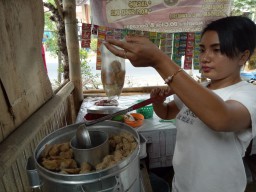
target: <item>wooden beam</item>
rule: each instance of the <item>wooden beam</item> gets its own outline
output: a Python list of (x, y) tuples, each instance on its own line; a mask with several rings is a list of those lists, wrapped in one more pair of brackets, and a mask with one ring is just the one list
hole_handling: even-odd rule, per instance
[(75, 87), (74, 92), (74, 103), (76, 111), (77, 112), (79, 111), (81, 103), (82, 103), (83, 99), (82, 88), (81, 67), (79, 52), (79, 48), (78, 33), (77, 29), (76, 10), (76, 1), (74, 0), (63, 0), (64, 19), (66, 36), (67, 47), (69, 59), (70, 79), (73, 83)]

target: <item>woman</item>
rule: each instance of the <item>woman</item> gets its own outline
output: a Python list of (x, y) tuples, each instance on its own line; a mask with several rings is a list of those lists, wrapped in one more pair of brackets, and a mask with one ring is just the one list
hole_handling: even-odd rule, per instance
[[(152, 92), (150, 96), (158, 98), (158, 102), (154, 102), (154, 109), (159, 118), (168, 119), (176, 118), (176, 122), (177, 132), (175, 150), (173, 160), (173, 166), (175, 174), (172, 185), (172, 191), (177, 192), (244, 192), (247, 183), (245, 171), (242, 159), (250, 142), (256, 134), (256, 86), (241, 80), (240, 75), (240, 69), (250, 57), (254, 50), (256, 45), (256, 24), (247, 18), (239, 16), (231, 16), (214, 21), (207, 26), (202, 32), (200, 44), (200, 65), (202, 74), (211, 81), (201, 85), (194, 80), (177, 65), (166, 55), (147, 39), (143, 37), (126, 37), (126, 41), (109, 40), (105, 44), (110, 51), (119, 56), (129, 59), (135, 67), (153, 67), (161, 76), (169, 87), (170, 90), (165, 91), (157, 89)], [(174, 94), (174, 100), (167, 104), (163, 102), (165, 97), (171, 93)], [(123, 48), (123, 50), (116, 49), (113, 45)]]

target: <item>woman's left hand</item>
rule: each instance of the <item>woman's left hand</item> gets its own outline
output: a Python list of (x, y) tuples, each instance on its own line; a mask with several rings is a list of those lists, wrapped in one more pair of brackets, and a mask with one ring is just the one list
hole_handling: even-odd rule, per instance
[(152, 103), (157, 104), (158, 104), (162, 103), (167, 99), (165, 98), (173, 94), (173, 91), (168, 87), (165, 88), (156, 88), (151, 91), (150, 97), (153, 98), (154, 98), (154, 102)]

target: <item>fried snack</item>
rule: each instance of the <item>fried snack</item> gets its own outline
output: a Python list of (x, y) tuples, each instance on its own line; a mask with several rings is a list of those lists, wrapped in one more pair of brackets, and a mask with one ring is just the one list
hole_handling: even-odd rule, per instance
[(126, 151), (131, 151), (131, 143), (127, 142), (124, 142), (123, 145), (123, 150)]
[[(57, 172), (65, 172), (64, 169), (75, 169), (79, 166), (77, 166), (77, 162), (73, 159), (73, 152), (69, 145), (69, 143), (63, 143), (59, 144), (55, 144), (51, 145), (47, 144), (46, 143), (44, 151), (42, 153), (41, 158), (41, 162), (42, 166), (49, 170)], [(67, 172), (71, 172), (73, 171), (69, 171)]]
[(116, 144), (117, 143), (121, 143), (122, 139), (121, 141), (122, 137), (118, 135), (114, 135), (113, 138)]
[(109, 148), (110, 152), (114, 151), (116, 148), (116, 143), (114, 139), (109, 138), (109, 142), (108, 140), (109, 144)]
[(131, 143), (131, 149), (132, 151), (136, 149), (137, 145), (137, 141), (136, 143), (135, 141)]
[(119, 143), (116, 145), (116, 149), (114, 150), (122, 150), (123, 148), (123, 143)]
[(112, 166), (116, 164), (117, 162), (113, 160), (109, 160), (111, 161), (102, 162), (96, 165), (96, 170), (100, 170), (105, 169)]
[(68, 142), (67, 143), (63, 143), (59, 145), (59, 150), (62, 152), (66, 152), (70, 150), (70, 146)]
[(108, 168), (116, 164), (117, 162), (113, 160), (114, 161), (109, 161), (107, 165), (107, 169)]
[(56, 171), (61, 170), (59, 168), (60, 162), (57, 160), (51, 160), (45, 159), (42, 161), (42, 165), (47, 169), (52, 171)]
[(65, 174), (80, 174), (87, 173), (91, 172), (95, 170), (101, 170), (113, 166), (130, 155), (136, 148), (138, 144), (134, 137), (131, 133), (121, 132), (120, 134), (112, 135), (109, 139), (109, 145), (111, 149), (109, 154), (104, 157), (101, 162), (94, 167), (87, 162), (83, 162), (79, 167), (77, 163), (73, 158), (73, 152), (71, 148), (68, 143), (55, 144), (53, 145), (46, 144), (40, 158), (42, 166), (49, 170)]
[(71, 148), (70, 150), (65, 152), (61, 152), (56, 156), (48, 156), (48, 159), (72, 159), (73, 157), (73, 152)]
[(77, 168), (78, 166), (77, 167), (77, 162), (73, 159), (64, 159), (59, 161), (61, 162), (60, 165), (60, 169), (71, 168)]
[(103, 158), (103, 163), (104, 163), (108, 164), (109, 162), (114, 160), (114, 155), (108, 155)]
[(88, 162), (84, 162), (81, 164), (81, 168), (80, 173), (87, 173), (92, 171), (92, 167)]
[(101, 78), (103, 86), (104, 89), (108, 97), (114, 96), (118, 96), (120, 95), (124, 84), (125, 76), (125, 71), (126, 70), (122, 69), (122, 65), (119, 61), (115, 60), (114, 60), (105, 67), (102, 68), (101, 73)]
[(116, 150), (115, 152), (114, 150), (113, 156), (114, 154), (114, 159), (116, 162), (120, 161), (125, 157), (122, 155), (122, 151), (120, 150)]
[(46, 159), (51, 160), (59, 160), (66, 159), (61, 156), (48, 156), (48, 158)]
[(45, 145), (45, 148), (41, 156), (43, 157), (54, 156), (58, 156), (60, 152), (66, 152), (70, 150), (70, 148), (69, 143), (63, 143), (61, 144), (56, 144), (52, 145), (48, 144)]
[(75, 160), (73, 159), (55, 159), (49, 160), (51, 159), (43, 159), (42, 163), (41, 163), (46, 169), (54, 171), (59, 171), (63, 169), (70, 168), (77, 168), (77, 164)]
[(65, 159), (69, 159), (73, 158), (73, 150), (71, 149), (66, 150), (68, 151), (63, 151), (59, 153), (59, 156)]
[(117, 145), (121, 143), (122, 143), (122, 137), (119, 136), (121, 135), (113, 135), (115, 136), (111, 136), (109, 139), (109, 143), (110, 151), (112, 152), (116, 150), (116, 149), (119, 149), (119, 147), (117, 148)]
[(128, 138), (127, 140), (124, 136), (122, 139), (122, 143), (129, 143)]
[(129, 142), (134, 142), (135, 140), (132, 134), (127, 133), (123, 132), (121, 134), (120, 132), (120, 137), (126, 138)]
[(102, 162), (98, 164), (97, 164), (95, 168), (97, 169), (95, 170), (101, 170), (107, 168), (107, 164), (103, 162)]
[(123, 150), (123, 155), (124, 157), (128, 157), (130, 155), (131, 151), (127, 150)]
[(50, 149), (48, 155), (51, 156), (57, 156), (58, 155), (60, 151), (59, 150), (59, 144), (55, 144), (57, 145), (53, 145)]
[(48, 156), (49, 152), (52, 147), (51, 145), (47, 144), (46, 144), (44, 149), (41, 155), (43, 157), (41, 158), (46, 158)]

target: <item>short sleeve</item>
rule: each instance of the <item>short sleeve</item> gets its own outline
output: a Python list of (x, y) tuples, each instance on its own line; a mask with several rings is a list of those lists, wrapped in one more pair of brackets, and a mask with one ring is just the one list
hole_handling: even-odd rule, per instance
[(256, 135), (256, 86), (248, 83), (248, 85), (245, 85), (239, 89), (236, 93), (231, 95), (229, 99), (231, 100), (235, 100), (239, 102), (245, 106), (249, 112), (251, 117), (252, 127), (252, 137), (255, 137)]
[(176, 94), (174, 96), (174, 101), (178, 108), (181, 109), (182, 108), (184, 104)]

